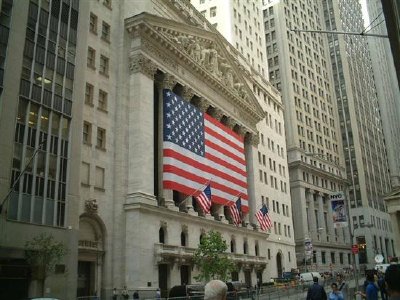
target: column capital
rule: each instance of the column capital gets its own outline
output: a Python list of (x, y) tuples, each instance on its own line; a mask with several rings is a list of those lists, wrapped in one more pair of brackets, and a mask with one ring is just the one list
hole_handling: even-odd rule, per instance
[(239, 130), (238, 134), (243, 136), (244, 134), (245, 138), (245, 141), (254, 146), (258, 146), (259, 142), (259, 135), (257, 134), (246, 132), (245, 134), (245, 128), (241, 126), (239, 126)]
[(192, 103), (201, 111), (204, 113), (207, 112), (208, 108), (210, 107), (210, 103), (204, 98), (203, 97), (199, 97), (199, 98), (194, 99)]
[(194, 90), (192, 88), (185, 86), (183, 88), (182, 96), (185, 100), (190, 101), (191, 101), (191, 100), (195, 94)]
[(224, 114), (223, 111), (215, 107), (212, 107), (210, 110), (210, 115), (215, 119), (219, 121), (221, 121)]
[(173, 89), (177, 83), (178, 82), (175, 76), (171, 75), (172, 74), (164, 73), (160, 81), (161, 87), (164, 89), (174, 90)]
[(155, 76), (157, 70), (157, 66), (153, 61), (142, 54), (140, 53), (134, 53), (129, 56), (129, 65), (130, 73), (133, 74), (137, 73), (141, 73), (145, 75), (151, 79), (154, 80), (154, 74)]

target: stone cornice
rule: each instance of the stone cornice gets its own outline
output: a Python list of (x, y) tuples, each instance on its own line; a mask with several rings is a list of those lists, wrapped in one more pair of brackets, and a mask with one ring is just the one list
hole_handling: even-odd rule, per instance
[[(239, 74), (237, 65), (228, 63), (224, 57), (229, 53), (220, 53), (217, 51), (224, 51), (223, 46), (216, 40), (217, 36), (211, 32), (204, 32), (204, 30), (195, 36), (171, 29), (165, 28), (165, 24), (160, 23), (160, 18), (142, 13), (139, 17), (126, 19), (126, 28), (132, 37), (139, 37), (141, 42), (133, 43), (132, 51), (139, 50), (144, 52), (156, 62), (161, 70), (168, 73), (169, 72), (179, 75), (188, 70), (205, 82), (217, 92), (230, 101), (233, 106), (241, 109), (239, 114), (245, 121), (243, 125), (247, 127), (249, 132), (253, 133), (257, 132), (256, 124), (264, 118), (264, 112), (243, 78)], [(185, 76), (180, 76), (183, 85), (187, 86), (191, 84), (184, 82)], [(196, 95), (203, 96), (202, 91), (195, 91)], [(152, 24), (146, 19), (147, 15)], [(214, 61), (218, 57), (219, 62)], [(163, 67), (169, 69), (163, 70)]]

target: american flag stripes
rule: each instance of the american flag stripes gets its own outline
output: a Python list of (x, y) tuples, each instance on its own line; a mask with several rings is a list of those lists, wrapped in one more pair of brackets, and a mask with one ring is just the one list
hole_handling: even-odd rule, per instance
[(229, 206), (229, 208), (232, 218), (234, 224), (237, 225), (241, 224), (242, 220), (241, 215), (241, 199), (239, 196), (239, 198), (236, 202)]
[(260, 225), (261, 230), (265, 231), (270, 228), (272, 227), (272, 222), (269, 215), (268, 210), (268, 209), (264, 204), (262, 207), (255, 215)]
[(163, 111), (163, 185), (165, 189), (172, 189), (188, 195), (193, 195), (203, 186), (205, 182), (209, 182), (212, 190), (212, 201), (217, 204), (228, 205), (236, 199), (237, 195), (241, 195), (242, 208), (243, 212), (248, 212), (247, 177), (243, 138), (210, 116), (201, 112), (195, 107), (182, 99), (169, 90), (164, 90), (163, 95), (164, 100)]
[(195, 196), (197, 202), (200, 206), (205, 214), (210, 212), (212, 202), (211, 201), (212, 198), (211, 193), (211, 189), (209, 183), (207, 186), (199, 195)]

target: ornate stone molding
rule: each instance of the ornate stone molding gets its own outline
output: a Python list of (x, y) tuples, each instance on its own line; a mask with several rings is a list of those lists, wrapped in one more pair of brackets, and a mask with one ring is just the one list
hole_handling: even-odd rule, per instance
[(167, 227), (167, 222), (166, 221), (162, 221), (161, 219), (160, 223), (160, 227), (164, 228), (165, 230)]
[(148, 77), (154, 80), (154, 76), (157, 70), (157, 66), (153, 61), (142, 54), (138, 53), (130, 55), (129, 60), (129, 68), (131, 72), (131, 74), (138, 73), (142, 73)]
[(97, 214), (98, 212), (98, 207), (97, 200), (95, 199), (90, 199), (85, 201), (85, 211), (90, 214)]

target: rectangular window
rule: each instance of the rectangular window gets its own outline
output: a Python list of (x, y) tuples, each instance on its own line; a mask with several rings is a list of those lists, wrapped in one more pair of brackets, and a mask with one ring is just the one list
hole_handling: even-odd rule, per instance
[(104, 168), (103, 168), (96, 166), (96, 170), (95, 185), (96, 188), (104, 189), (104, 178), (105, 172)]
[(321, 254), (321, 258), (322, 264), (326, 264), (326, 252), (322, 251)]
[(85, 162), (82, 162), (81, 171), (81, 183), (87, 185), (89, 185), (90, 181), (90, 164)]
[(101, 149), (105, 149), (106, 141), (106, 130), (99, 127), (97, 129), (97, 140), (96, 147)]
[(93, 97), (94, 89), (93, 85), (92, 85), (88, 83), (86, 83), (85, 98), (85, 103), (91, 105), (93, 104)]
[(104, 91), (100, 89), (99, 91), (98, 108), (105, 111), (107, 110), (107, 108), (108, 94)]
[(216, 12), (217, 8), (214, 6), (215, 7), (211, 7), (210, 10), (210, 17), (215, 17), (216, 16)]
[(83, 125), (83, 143), (90, 145), (91, 143), (91, 133), (92, 129), (91, 124), (85, 121)]
[(107, 75), (108, 75), (109, 69), (109, 59), (106, 57), (102, 55), (100, 57), (100, 71), (99, 69), (100, 74)]
[(90, 32), (93, 32), (91, 33), (97, 34), (97, 16), (95, 14), (91, 13), (90, 14), (90, 22), (89, 26)]
[(91, 68), (95, 69), (95, 60), (96, 52), (93, 48), (89, 47), (88, 46), (87, 62), (87, 66)]
[(103, 21), (102, 24), (102, 31), (101, 38), (106, 41), (109, 42), (110, 40), (110, 25)]

